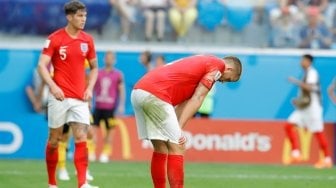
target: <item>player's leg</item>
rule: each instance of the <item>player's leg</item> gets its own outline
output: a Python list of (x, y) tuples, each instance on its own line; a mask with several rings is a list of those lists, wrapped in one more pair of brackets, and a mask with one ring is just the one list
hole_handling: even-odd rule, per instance
[(69, 124), (71, 128), (73, 135), (75, 143), (74, 159), (74, 163), (76, 170), (77, 176), (78, 188), (80, 188), (87, 185), (86, 180), (86, 175), (88, 167), (88, 155), (87, 140), (88, 130), (90, 122), (90, 113), (88, 105), (89, 103), (74, 99), (68, 99), (68, 103), (71, 107), (67, 112), (67, 120), (66, 120)]
[(86, 174), (88, 167), (88, 152), (86, 140), (87, 139), (88, 125), (83, 124), (75, 122), (70, 122), (72, 123), (69, 123), (71, 127), (75, 141), (74, 162), (77, 174), (78, 186), (79, 188), (86, 183)]
[[(151, 176), (154, 188), (165, 188), (166, 184), (166, 172), (167, 154), (168, 150), (165, 141), (155, 139), (151, 139), (154, 149), (151, 160)], [(131, 100), (133, 107), (136, 121), (137, 131), (139, 139), (147, 140), (150, 139), (149, 131), (152, 129), (148, 129), (149, 125), (147, 123), (151, 121), (148, 116), (149, 114), (145, 113), (144, 104), (145, 106), (146, 100), (144, 100), (150, 96), (148, 92), (141, 90), (133, 90), (131, 96)]]
[(109, 159), (111, 152), (111, 146), (109, 142), (110, 142), (110, 136), (111, 128), (109, 126), (109, 122), (105, 117), (104, 120), (104, 126), (105, 134), (102, 135), (103, 139), (103, 148), (99, 158), (99, 161), (103, 163), (107, 163), (109, 160)]
[(62, 126), (58, 128), (49, 128), (49, 133), (48, 142), (46, 148), (46, 152), (45, 157), (47, 169), (48, 177), (48, 182), (49, 186), (54, 186), (54, 188), (57, 184), (56, 177), (56, 171), (58, 160), (58, 140), (62, 133), (63, 126), (62, 128)]
[[(91, 124), (88, 128), (87, 140), (88, 156), (89, 161), (95, 161), (95, 143), (94, 139), (95, 135), (94, 128)], [(86, 178), (89, 181), (93, 181), (94, 179), (94, 178), (89, 170), (90, 169), (87, 169)]]
[(154, 150), (152, 155), (151, 164), (151, 174), (153, 183), (155, 188), (165, 188), (166, 186), (167, 167), (168, 151), (167, 141), (157, 140), (151, 140)]
[(94, 119), (92, 115), (90, 117), (90, 125), (88, 130), (87, 141), (88, 153), (89, 157), (89, 161), (95, 161), (96, 159), (96, 152), (95, 154), (96, 147), (95, 142), (96, 144), (95, 140), (96, 138), (96, 134), (94, 126)]
[(329, 149), (328, 142), (323, 131), (324, 129), (324, 125), (322, 117), (322, 110), (319, 114), (319, 110), (307, 117), (307, 124), (308, 122), (310, 123), (308, 128), (314, 135), (314, 136), (318, 142), (318, 143), (323, 155), (317, 163), (315, 163), (314, 167), (317, 168), (330, 168), (333, 166), (332, 161), (331, 154)]
[(46, 149), (46, 162), (48, 174), (48, 178), (49, 186), (52, 187), (57, 187), (56, 176), (56, 171), (58, 160), (58, 148), (59, 140), (62, 135), (63, 127), (66, 121), (66, 113), (68, 106), (66, 102), (67, 101), (59, 101), (55, 99), (52, 95), (49, 95), (48, 102), (48, 107), (47, 112), (48, 120), (49, 134), (48, 141)]
[(285, 132), (288, 139), (290, 143), (291, 147), (291, 156), (294, 160), (299, 159), (301, 155), (299, 147), (299, 142), (297, 130), (296, 125), (291, 123), (287, 122), (285, 126)]
[(314, 165), (316, 169), (317, 168), (331, 168), (333, 166), (329, 148), (327, 140), (323, 131), (319, 131), (321, 132), (316, 132), (315, 131), (314, 136), (317, 140), (319, 144), (319, 146), (323, 153), (323, 157)]
[(294, 111), (289, 117), (287, 122), (284, 128), (285, 128), (286, 137), (287, 137), (290, 143), (291, 147), (291, 161), (289, 162), (300, 162), (302, 159), (300, 148), (299, 140), (298, 138), (297, 127), (303, 125), (302, 120), (302, 114), (298, 111)]
[(167, 171), (170, 188), (183, 188), (184, 184), (184, 156), (185, 148), (184, 144), (179, 144), (168, 142), (168, 150)]
[(112, 152), (112, 142), (114, 130), (115, 130), (116, 122), (114, 118), (114, 110), (104, 110), (103, 117), (104, 123), (105, 121), (105, 126), (106, 134), (105, 134), (103, 139), (104, 143), (104, 145), (102, 153), (100, 156), (100, 162), (106, 163), (107, 162), (108, 162)]
[[(158, 99), (157, 100), (149, 99), (148, 103), (144, 105), (144, 110), (146, 115), (146, 119), (148, 132), (148, 136), (152, 141), (154, 148), (152, 163), (155, 167), (154, 170), (161, 170), (160, 184), (163, 186), (162, 180), (166, 178), (166, 173), (168, 176), (168, 180), (171, 188), (183, 187), (184, 177), (184, 144), (179, 144), (179, 140), (182, 136), (182, 132), (176, 115), (174, 107), (172, 105)], [(155, 178), (159, 178), (155, 173), (153, 173)], [(160, 168), (155, 166), (159, 165), (164, 165)], [(161, 160), (161, 163), (158, 162)]]
[(69, 137), (69, 132), (70, 128), (68, 124), (64, 124), (61, 138), (60, 139), (58, 149), (58, 178), (61, 180), (66, 181), (70, 180), (70, 177), (68, 172), (66, 168), (66, 158), (68, 145)]

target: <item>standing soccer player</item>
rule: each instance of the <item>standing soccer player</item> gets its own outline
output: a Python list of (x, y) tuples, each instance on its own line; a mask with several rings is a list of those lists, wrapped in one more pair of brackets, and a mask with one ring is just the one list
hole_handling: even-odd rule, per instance
[(301, 153), (299, 146), (299, 142), (296, 131), (296, 126), (300, 127), (305, 128), (314, 134), (324, 155), (324, 158), (315, 164), (315, 168), (332, 168), (332, 161), (326, 138), (323, 132), (324, 128), (323, 121), (323, 112), (321, 101), (321, 97), (319, 79), (319, 75), (317, 71), (312, 64), (313, 64), (313, 58), (310, 54), (306, 54), (302, 56), (301, 62), (301, 66), (304, 72), (303, 80), (299, 80), (293, 77), (289, 77), (289, 81), (291, 82), (300, 88), (300, 97), (293, 101), (293, 103), (296, 108), (294, 112), (289, 116), (287, 124), (285, 126), (285, 131), (288, 138), (291, 144), (291, 162), (299, 162), (302, 160)]
[[(57, 188), (56, 175), (56, 169), (58, 158), (58, 141), (62, 134), (63, 126), (66, 122), (71, 127), (75, 141), (74, 163), (76, 168), (77, 174), (78, 188), (90, 188), (94, 187), (86, 183), (86, 173), (88, 166), (87, 133), (90, 122), (90, 114), (88, 102), (92, 97), (93, 88), (96, 81), (98, 72), (96, 55), (93, 38), (88, 34), (82, 31), (85, 25), (87, 14), (85, 5), (79, 1), (70, 1), (65, 4), (64, 9), (67, 21), (67, 25), (51, 34), (46, 41), (40, 57), (38, 66), (40, 74), (49, 87), (51, 93), (48, 99), (48, 121), (49, 133), (48, 142), (46, 148), (46, 162), (48, 177), (49, 188)], [(90, 66), (90, 70), (88, 83), (86, 83), (86, 73), (84, 69), (85, 59), (88, 59)], [(50, 61), (54, 68), (54, 77), (50, 76), (47, 67)]]
[(242, 65), (238, 58), (231, 56), (222, 59), (211, 55), (197, 55), (183, 58), (156, 69), (149, 72), (136, 83), (131, 95), (131, 101), (134, 109), (137, 125), (138, 135), (140, 139), (149, 139), (153, 145), (154, 149), (151, 161), (151, 174), (153, 183), (155, 188), (166, 188), (166, 176), (168, 176), (168, 180), (171, 188), (182, 188), (184, 185), (184, 155), (186, 139), (182, 131), (187, 122), (197, 111), (206, 96), (216, 81), (225, 82), (235, 82), (239, 80), (242, 72)]
[(125, 88), (124, 84), (123, 75), (119, 70), (114, 67), (115, 61), (115, 54), (111, 51), (107, 51), (105, 55), (105, 68), (99, 70), (98, 77), (96, 84), (94, 88), (95, 102), (95, 108), (93, 116), (94, 118), (94, 124), (98, 129), (102, 120), (103, 120), (105, 124), (106, 132), (103, 137), (104, 147), (99, 159), (100, 162), (105, 163), (109, 161), (112, 145), (111, 147), (112, 132), (116, 126), (115, 115), (116, 110), (120, 114), (124, 114), (125, 96)]

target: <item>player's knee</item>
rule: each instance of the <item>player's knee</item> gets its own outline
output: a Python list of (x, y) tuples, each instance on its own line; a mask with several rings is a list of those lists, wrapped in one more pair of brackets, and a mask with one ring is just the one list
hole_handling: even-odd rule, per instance
[(180, 155), (184, 155), (186, 148), (185, 144), (181, 144), (169, 143), (168, 146), (169, 144), (168, 150), (169, 148), (169, 153), (172, 154)]
[(74, 134), (74, 138), (76, 142), (86, 141), (87, 139), (87, 132), (85, 131), (78, 131)]
[(56, 138), (49, 138), (49, 145), (53, 148), (57, 148), (58, 146), (58, 141), (60, 141)]

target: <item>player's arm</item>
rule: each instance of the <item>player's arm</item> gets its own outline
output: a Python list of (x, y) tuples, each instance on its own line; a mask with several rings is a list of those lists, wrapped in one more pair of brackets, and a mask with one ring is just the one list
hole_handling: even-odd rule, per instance
[(93, 58), (95, 59), (90, 59), (89, 62), (90, 66), (90, 70), (88, 76), (88, 80), (87, 87), (84, 94), (84, 99), (85, 101), (89, 101), (92, 97), (93, 89), (95, 85), (98, 75), (98, 69), (97, 58)]
[(328, 94), (331, 100), (335, 105), (336, 103), (336, 96), (335, 92), (336, 88), (336, 77), (333, 82), (329, 85), (328, 90)]
[(41, 54), (38, 64), (38, 71), (40, 75), (43, 80), (49, 87), (51, 92), (57, 100), (63, 100), (64, 98), (64, 94), (63, 92), (57, 85), (53, 80), (48, 69), (48, 64), (50, 63), (51, 59), (51, 57), (45, 54)]
[(209, 89), (201, 83), (199, 83), (199, 84), (195, 90), (195, 91), (191, 98), (186, 101), (180, 105), (176, 107), (176, 112), (180, 126), (183, 128), (189, 119), (194, 116), (194, 115), (200, 107), (206, 96), (209, 91)]
[(125, 98), (125, 87), (123, 75), (121, 75), (120, 81), (118, 86), (119, 94), (119, 102), (118, 111), (120, 114), (124, 114), (125, 100), (126, 96)]
[(292, 83), (300, 87), (305, 90), (310, 91), (317, 91), (318, 89), (318, 88), (317, 84), (307, 83), (304, 82), (294, 77), (289, 77), (288, 80)]

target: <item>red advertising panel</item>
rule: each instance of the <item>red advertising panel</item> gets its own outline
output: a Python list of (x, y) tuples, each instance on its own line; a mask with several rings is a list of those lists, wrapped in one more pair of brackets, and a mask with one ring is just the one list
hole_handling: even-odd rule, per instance
[[(186, 157), (186, 161), (205, 162), (249, 163), (267, 163), (278, 164), (287, 163), (289, 159), (290, 146), (288, 142), (285, 138), (284, 129), (285, 122), (279, 121), (253, 121), (231, 120), (217, 120), (199, 119), (197, 118), (190, 121), (186, 127), (185, 132), (188, 139)], [(140, 161), (150, 159), (152, 152), (151, 144), (147, 141), (139, 141), (137, 135), (135, 121), (133, 117), (121, 118), (114, 133), (112, 153), (111, 160), (131, 160)], [(303, 158), (305, 163), (313, 163), (317, 161), (320, 156), (317, 143), (312, 134), (305, 130), (298, 130)], [(327, 123), (325, 131), (331, 151), (333, 154), (334, 142), (334, 127)], [(97, 152), (99, 153), (101, 149), (101, 143), (99, 143)]]

